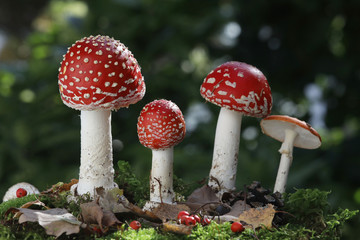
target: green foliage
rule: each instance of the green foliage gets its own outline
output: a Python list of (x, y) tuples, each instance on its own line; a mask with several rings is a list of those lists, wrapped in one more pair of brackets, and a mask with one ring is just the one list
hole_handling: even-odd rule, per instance
[(222, 224), (218, 224), (214, 222), (211, 223), (211, 224), (206, 227), (203, 227), (199, 225), (193, 229), (191, 235), (189, 235), (188, 239), (199, 239), (203, 240), (210, 239), (218, 240), (223, 239), (230, 239), (234, 237), (235, 235), (230, 229), (231, 224), (229, 222)]
[(321, 191), (318, 189), (298, 189), (295, 193), (287, 195), (286, 200), (285, 210), (291, 214), (297, 217), (295, 218), (290, 218), (290, 221), (298, 222), (302, 223), (305, 227), (309, 227), (316, 230), (321, 231), (326, 227), (324, 217), (327, 214), (329, 206), (328, 199), (328, 195), (330, 192)]
[(133, 240), (164, 240), (181, 239), (180, 237), (173, 234), (163, 234), (153, 228), (143, 228), (136, 231), (132, 229), (129, 229), (123, 232), (119, 231), (108, 236), (101, 239), (113, 240), (112, 239)]
[(124, 190), (124, 194), (128, 199), (129, 201), (134, 202), (141, 206), (145, 203), (146, 199), (149, 199), (149, 181), (145, 179), (141, 179), (135, 175), (129, 163), (125, 161), (118, 161), (117, 165), (118, 169), (115, 178), (115, 182), (118, 184), (119, 188)]

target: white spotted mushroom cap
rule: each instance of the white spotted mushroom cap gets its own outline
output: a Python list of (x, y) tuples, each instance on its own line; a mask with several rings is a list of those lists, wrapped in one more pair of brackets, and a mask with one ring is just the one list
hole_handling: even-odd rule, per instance
[(246, 63), (231, 61), (232, 62), (227, 62), (219, 66), (210, 72), (203, 82), (200, 89), (200, 93), (202, 97), (216, 105), (235, 111), (241, 112), (245, 115), (262, 118), (270, 114), (272, 106), (272, 101), (271, 90), (267, 80), (260, 70)]
[(26, 182), (20, 182), (10, 187), (5, 194), (3, 198), (3, 202), (8, 201), (8, 200), (17, 198), (16, 193), (16, 191), (20, 188), (22, 188), (26, 190), (28, 195), (33, 194), (39, 194), (39, 190), (31, 184), (30, 184)]
[(99, 109), (116, 110), (122, 107), (126, 107), (137, 102), (142, 99), (145, 93), (145, 83), (138, 64), (132, 53), (127, 48), (124, 44), (107, 36), (98, 36), (83, 37), (70, 47), (64, 57), (59, 70), (58, 81), (61, 98), (65, 105), (78, 110), (94, 110)]
[(185, 136), (186, 128), (184, 119), (181, 111), (176, 104), (172, 102), (167, 100), (162, 99), (153, 101), (144, 106), (142, 110), (138, 119), (137, 128), (139, 140), (142, 145), (151, 149), (164, 149), (169, 148), (176, 145), (182, 141)]

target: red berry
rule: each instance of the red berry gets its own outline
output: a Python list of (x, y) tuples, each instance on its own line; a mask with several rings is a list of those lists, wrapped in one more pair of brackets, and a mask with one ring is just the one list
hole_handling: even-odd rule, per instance
[(203, 217), (201, 221), (201, 224), (204, 225), (209, 225), (211, 222), (211, 220), (206, 217)]
[(178, 214), (177, 219), (181, 219), (182, 216), (189, 216), (190, 215), (189, 212), (185, 211), (180, 211)]
[(202, 222), (201, 221), (200, 217), (197, 215), (192, 215), (190, 216), (194, 217), (195, 221), (198, 223)]
[(243, 225), (239, 222), (233, 222), (231, 226), (231, 228), (232, 232), (237, 233), (242, 232), (244, 229)]
[(17, 188), (16, 194), (17, 198), (19, 198), (23, 197), (27, 195), (27, 191), (25, 189), (21, 188), (19, 188), (18, 190)]
[(196, 221), (194, 217), (192, 216), (186, 216), (185, 219), (185, 225), (189, 226), (190, 225), (195, 225), (196, 223)]
[(100, 227), (96, 226), (95, 225), (92, 229), (95, 233), (100, 234), (102, 233), (102, 231)]
[(135, 220), (130, 223), (130, 227), (135, 230), (139, 230), (137, 229), (141, 228), (141, 223), (138, 221)]

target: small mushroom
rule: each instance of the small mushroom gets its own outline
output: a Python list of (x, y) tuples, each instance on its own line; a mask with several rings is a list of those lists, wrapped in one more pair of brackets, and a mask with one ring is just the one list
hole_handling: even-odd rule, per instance
[(283, 193), (285, 192), (288, 175), (290, 167), (292, 163), (293, 157), (293, 147), (308, 149), (315, 149), (321, 146), (321, 138), (317, 131), (314, 129), (307, 123), (296, 118), (291, 117), (282, 115), (273, 115), (262, 119), (260, 123), (263, 133), (283, 143), (282, 144), (279, 150), (281, 154), (281, 158), (276, 180), (274, 188), (274, 192), (278, 192)]
[(72, 45), (64, 56), (59, 72), (58, 81), (61, 98), (64, 104), (70, 107), (81, 111), (81, 161), (79, 179), (76, 190), (78, 194), (82, 195), (89, 192), (91, 197), (95, 195), (95, 188), (102, 187), (106, 189), (111, 189), (115, 187), (114, 178), (112, 147), (111, 124), (111, 111), (120, 109), (136, 103), (142, 99), (145, 93), (145, 84), (140, 71), (140, 67), (133, 55), (122, 43), (109, 37), (97, 35), (83, 38)]
[(220, 195), (225, 192), (235, 190), (236, 175), (237, 169), (239, 146), (242, 116), (244, 115), (261, 118), (270, 114), (272, 103), (271, 91), (266, 78), (261, 71), (254, 67), (245, 63), (232, 61), (222, 64), (209, 73), (202, 83), (200, 90), (201, 96), (210, 102), (221, 107), (216, 128), (212, 165), (209, 176), (209, 186), (215, 190)]
[(28, 196), (29, 195), (34, 194), (38, 194), (40, 193), (38, 189), (36, 187), (29, 183), (25, 182), (20, 182), (10, 187), (5, 194), (3, 198), (3, 202), (8, 201), (8, 200), (17, 198), (17, 197), (16, 193), (19, 188), (26, 190)]
[(175, 103), (162, 99), (160, 100), (156, 100), (145, 105), (140, 114), (137, 125), (137, 130), (140, 143), (146, 147), (152, 149), (152, 165), (150, 177), (150, 201), (145, 205), (145, 209), (150, 209), (155, 207), (160, 203), (174, 204), (173, 177), (173, 147), (182, 141), (185, 136), (186, 128), (184, 119), (181, 111)]

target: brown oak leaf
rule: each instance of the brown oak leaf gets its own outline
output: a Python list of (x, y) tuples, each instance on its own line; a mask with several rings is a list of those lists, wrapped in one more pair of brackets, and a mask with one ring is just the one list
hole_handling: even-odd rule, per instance
[(271, 228), (272, 226), (272, 222), (276, 211), (275, 210), (272, 204), (269, 204), (264, 207), (252, 208), (241, 213), (238, 218), (237, 221), (242, 221), (246, 222), (249, 226), (255, 229), (259, 227)]

